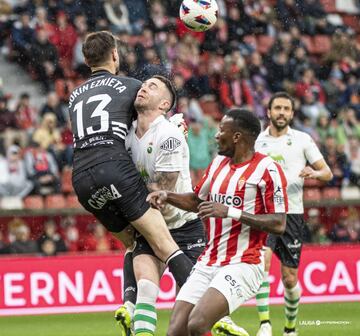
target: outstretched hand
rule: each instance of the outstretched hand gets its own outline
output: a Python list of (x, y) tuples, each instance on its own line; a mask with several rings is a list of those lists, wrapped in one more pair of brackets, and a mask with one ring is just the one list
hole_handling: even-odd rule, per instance
[(228, 211), (228, 207), (220, 203), (214, 202), (206, 201), (201, 203), (198, 207), (199, 212), (198, 213), (199, 217), (203, 220), (207, 219), (211, 217), (219, 218), (223, 218), (227, 217)]
[(318, 176), (318, 172), (311, 167), (309, 166), (307, 166), (300, 172), (299, 177), (306, 178), (311, 178), (316, 179)]
[(149, 194), (147, 197), (146, 201), (148, 201), (152, 207), (158, 209), (158, 210), (162, 209), (165, 205), (167, 198), (167, 192), (162, 190), (158, 191), (155, 191)]

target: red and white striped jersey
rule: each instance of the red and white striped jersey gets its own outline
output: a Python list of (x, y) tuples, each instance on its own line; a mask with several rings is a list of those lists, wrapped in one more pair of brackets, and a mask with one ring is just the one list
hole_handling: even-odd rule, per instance
[[(251, 214), (287, 213), (288, 203), (286, 191), (287, 182), (281, 167), (269, 157), (256, 152), (250, 161), (232, 165), (231, 158), (223, 156), (217, 156), (210, 165), (199, 183), (194, 190), (200, 199), (210, 201), (218, 202), (230, 207), (235, 207)], [(204, 251), (198, 261), (207, 265), (223, 266), (242, 262), (254, 264), (261, 263), (263, 256), (263, 246), (267, 236), (266, 232), (260, 231), (231, 218), (211, 218), (205, 221), (208, 242)]]

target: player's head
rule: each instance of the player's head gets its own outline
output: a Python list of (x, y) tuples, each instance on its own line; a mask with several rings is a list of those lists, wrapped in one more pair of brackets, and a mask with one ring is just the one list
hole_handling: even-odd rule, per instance
[(253, 150), (255, 141), (261, 131), (261, 127), (259, 119), (251, 112), (245, 109), (237, 108), (228, 111), (222, 119), (219, 126), (219, 130), (216, 135), (216, 139), (219, 148), (218, 153), (225, 156), (233, 157), (237, 146), (241, 146), (247, 150)]
[(175, 89), (173, 85), (169, 79), (163, 76), (155, 75), (149, 79), (144, 82), (138, 92), (134, 105), (136, 109), (139, 113), (146, 111), (157, 111), (161, 114), (165, 114), (172, 109), (175, 103), (176, 99), (176, 93)]
[(294, 114), (294, 100), (288, 93), (284, 92), (276, 92), (271, 98), (268, 105), (267, 115), (270, 120), (272, 126), (273, 126), (279, 131), (285, 128), (289, 125), (293, 118)]
[(119, 55), (117, 49), (117, 43), (116, 39), (114, 35), (107, 31), (100, 31), (98, 32), (94, 32), (87, 35), (82, 47), (82, 51), (85, 59), (86, 64), (91, 68), (97, 68), (107, 66), (114, 66), (117, 73), (119, 66)]

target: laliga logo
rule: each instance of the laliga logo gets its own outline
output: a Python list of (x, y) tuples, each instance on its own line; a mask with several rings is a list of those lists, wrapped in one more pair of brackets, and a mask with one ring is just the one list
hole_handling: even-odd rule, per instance
[(223, 194), (211, 194), (210, 199), (211, 197), (211, 201), (223, 204), (229, 206), (231, 206), (238, 207), (242, 205), (242, 199), (238, 196), (229, 195)]

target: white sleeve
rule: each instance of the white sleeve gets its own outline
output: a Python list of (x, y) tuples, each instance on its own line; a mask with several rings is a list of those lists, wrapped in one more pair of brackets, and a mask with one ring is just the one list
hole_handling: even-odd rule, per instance
[(155, 171), (169, 172), (173, 172), (180, 171), (184, 168), (184, 163), (187, 161), (183, 159), (185, 154), (187, 144), (185, 139), (182, 133), (175, 127), (170, 127), (168, 131), (163, 134), (159, 139), (157, 148), (157, 152), (155, 162)]
[(317, 161), (323, 159), (323, 155), (321, 153), (319, 149), (313, 140), (310, 136), (306, 134), (304, 138), (304, 151), (306, 160), (311, 164), (312, 164)]

